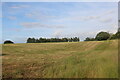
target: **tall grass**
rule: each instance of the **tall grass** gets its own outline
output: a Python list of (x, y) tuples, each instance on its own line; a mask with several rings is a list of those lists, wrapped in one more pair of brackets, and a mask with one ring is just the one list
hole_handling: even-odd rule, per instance
[(118, 44), (117, 40), (113, 40), (111, 41), (97, 41), (99, 42), (93, 41), (83, 42), (63, 43), (49, 43), (21, 44), (11, 44), (3, 45), (3, 54), (7, 54), (1, 57), (3, 57), (3, 77), (25, 78), (27, 77), (32, 78), (117, 78), (118, 76)]

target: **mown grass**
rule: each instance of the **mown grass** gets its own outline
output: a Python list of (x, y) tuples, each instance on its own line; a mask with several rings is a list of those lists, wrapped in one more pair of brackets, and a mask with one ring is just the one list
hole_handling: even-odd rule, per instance
[(94, 41), (82, 42), (62, 43), (41, 43), (21, 44), (6, 44), (2, 45), (3, 47), (3, 54), (6, 54), (2, 56), (3, 60), (3, 78), (12, 78), (10, 77), (17, 78), (117, 78), (118, 76), (118, 41), (116, 40), (113, 40), (109, 41)]

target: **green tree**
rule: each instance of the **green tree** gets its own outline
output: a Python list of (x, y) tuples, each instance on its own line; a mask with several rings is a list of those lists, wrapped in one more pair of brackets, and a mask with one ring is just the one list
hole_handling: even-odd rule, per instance
[(31, 41), (33, 43), (37, 42), (36, 41), (35, 38), (32, 38)]
[(36, 39), (36, 43), (39, 43), (40, 42), (39, 39)]
[(27, 43), (32, 43), (32, 39), (30, 38), (28, 38), (27, 41)]
[(3, 44), (13, 44), (15, 43), (9, 40), (7, 40), (3, 42), (5, 43)]
[(68, 38), (68, 41), (71, 42), (73, 41), (73, 38)]
[(116, 34), (113, 34), (110, 39), (120, 39), (120, 32), (118, 32), (120, 31), (116, 32)]
[(95, 39), (93, 38), (88, 37), (83, 41), (95, 41)]
[(75, 37), (73, 41), (75, 42), (79, 42), (79, 38), (77, 37)]
[(61, 41), (64, 42), (68, 42), (68, 39), (66, 38), (62, 38)]
[(99, 41), (106, 40), (110, 38), (110, 34), (107, 32), (100, 32), (96, 35), (95, 40)]

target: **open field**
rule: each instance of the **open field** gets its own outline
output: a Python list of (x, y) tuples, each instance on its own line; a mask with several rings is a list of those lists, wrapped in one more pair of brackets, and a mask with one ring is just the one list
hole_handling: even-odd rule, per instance
[(10, 77), (17, 78), (61, 78), (117, 78), (118, 76), (118, 41), (116, 40), (113, 40), (109, 41), (96, 41), (80, 42), (60, 43), (40, 43), (20, 44), (3, 44), (3, 56), (2, 54), (3, 62), (3, 66), (2, 64), (3, 70), (3, 78), (12, 78)]

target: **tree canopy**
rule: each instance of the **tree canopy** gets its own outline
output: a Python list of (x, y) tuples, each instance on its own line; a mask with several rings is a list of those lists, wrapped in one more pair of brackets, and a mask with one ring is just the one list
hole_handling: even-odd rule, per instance
[(110, 38), (110, 34), (107, 32), (100, 32), (96, 35), (95, 39), (99, 41), (106, 40)]
[(13, 44), (15, 43), (9, 40), (7, 40), (3, 42), (5, 43), (3, 44)]
[(115, 33), (117, 34), (113, 34), (111, 37), (111, 39), (120, 39), (120, 27), (117, 32)]
[(95, 41), (95, 39), (93, 38), (88, 37), (83, 41)]
[(99, 41), (106, 40), (110, 39), (108, 40), (115, 39), (120, 39), (120, 28), (118, 28), (118, 31), (114, 34), (106, 32), (102, 32), (104, 31), (98, 33), (95, 38), (92, 38), (88, 37), (83, 41)]
[(79, 42), (81, 40), (77, 37), (69, 38), (42, 38), (42, 37), (38, 39), (33, 38), (29, 38), (27, 39), (27, 43), (40, 43), (53, 42)]

